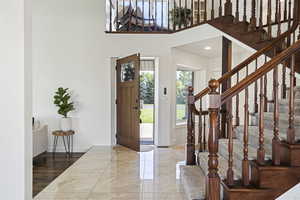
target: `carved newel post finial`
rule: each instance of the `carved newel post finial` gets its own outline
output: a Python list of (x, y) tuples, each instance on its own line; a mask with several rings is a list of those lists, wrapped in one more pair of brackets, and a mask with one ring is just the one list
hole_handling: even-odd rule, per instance
[(187, 101), (188, 107), (187, 126), (187, 135), (186, 154), (186, 164), (189, 165), (194, 165), (196, 164), (195, 149), (195, 126), (193, 110), (194, 102), (195, 102), (193, 93), (194, 91), (193, 87), (188, 87), (188, 94)]
[(219, 110), (221, 103), (221, 97), (217, 90), (219, 86), (219, 82), (213, 79), (209, 81), (210, 94), (209, 92), (209, 126), (208, 145), (208, 149), (209, 153), (208, 158), (208, 169), (207, 182), (206, 195), (206, 199), (211, 200), (220, 200), (220, 178), (218, 174), (218, 120)]

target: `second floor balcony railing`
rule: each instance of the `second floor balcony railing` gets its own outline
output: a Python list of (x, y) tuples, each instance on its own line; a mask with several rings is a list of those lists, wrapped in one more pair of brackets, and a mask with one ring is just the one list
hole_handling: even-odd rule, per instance
[(251, 22), (251, 20), (255, 18), (254, 24), (258, 27), (264, 27), (277, 22), (278, 18), (277, 13), (284, 13), (279, 18), (283, 21), (287, 21), (292, 14), (292, 10), (291, 10), (293, 2), (290, 0), (209, 0), (106, 0), (106, 31), (109, 33), (117, 32), (118, 33), (170, 33), (196, 26), (222, 16), (232, 16), (235, 22)]

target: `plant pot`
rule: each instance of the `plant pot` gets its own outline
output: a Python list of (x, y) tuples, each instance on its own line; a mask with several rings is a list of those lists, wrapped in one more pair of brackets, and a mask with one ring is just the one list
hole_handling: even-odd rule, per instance
[(72, 130), (72, 118), (61, 118), (60, 125), (61, 130), (63, 131), (67, 131)]

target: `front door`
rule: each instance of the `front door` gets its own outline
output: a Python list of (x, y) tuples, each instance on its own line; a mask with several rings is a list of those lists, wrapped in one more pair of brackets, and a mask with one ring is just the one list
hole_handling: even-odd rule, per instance
[(134, 55), (130, 56), (117, 60), (117, 79), (117, 124), (117, 144), (125, 146), (136, 151), (140, 151), (140, 114), (139, 91), (140, 62), (140, 57), (139, 53)]

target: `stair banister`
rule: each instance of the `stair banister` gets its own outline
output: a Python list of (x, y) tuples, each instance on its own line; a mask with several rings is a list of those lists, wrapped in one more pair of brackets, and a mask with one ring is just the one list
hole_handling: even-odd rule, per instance
[(206, 193), (206, 199), (209, 200), (220, 200), (220, 178), (218, 172), (218, 137), (219, 133), (218, 126), (218, 120), (221, 98), (220, 93), (216, 91), (219, 86), (219, 82), (216, 80), (211, 80), (209, 83), (210, 92), (209, 93), (209, 122), (210, 126), (209, 127), (208, 146), (209, 156), (208, 165), (209, 171), (207, 176)]
[[(235, 67), (230, 71), (226, 73), (220, 78), (217, 80), (220, 84), (224, 81), (230, 78), (238, 72), (243, 69), (248, 65), (255, 61), (258, 58), (262, 55), (263, 55), (267, 53), (271, 50), (279, 43), (283, 41), (287, 38), (293, 33), (295, 32), (298, 26), (299, 17), (298, 14), (300, 11), (298, 0), (296, 0), (294, 11), (294, 19), (291, 28), (282, 34), (269, 45), (263, 48), (255, 53), (251, 56)], [(197, 94), (195, 96), (195, 101), (197, 101), (209, 93), (209, 87), (207, 87)]]
[(251, 84), (256, 81), (263, 77), (266, 73), (270, 72), (274, 67), (280, 64), (297, 52), (300, 51), (300, 40), (296, 42), (294, 42), (296, 43), (289, 47), (284, 51), (279, 54), (271, 60), (269, 61), (261, 67), (241, 81), (236, 85), (232, 87), (226, 91), (221, 95), (221, 102), (222, 104), (226, 102), (235, 95), (243, 90)]

